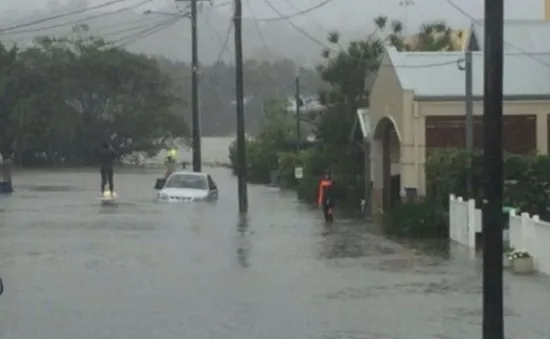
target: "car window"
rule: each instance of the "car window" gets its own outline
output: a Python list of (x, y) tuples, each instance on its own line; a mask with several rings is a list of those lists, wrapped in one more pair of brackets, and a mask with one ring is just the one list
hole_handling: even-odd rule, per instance
[(213, 180), (209, 174), (207, 177), (209, 188), (210, 189), (217, 189), (217, 187), (214, 181)]
[(170, 176), (168, 180), (165, 185), (166, 188), (180, 188), (195, 189), (206, 190), (208, 187), (207, 181), (205, 180), (203, 176), (196, 175), (190, 174), (175, 174)]

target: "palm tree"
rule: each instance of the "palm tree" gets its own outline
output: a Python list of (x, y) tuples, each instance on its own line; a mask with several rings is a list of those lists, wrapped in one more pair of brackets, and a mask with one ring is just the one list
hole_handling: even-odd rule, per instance
[(402, 24), (398, 21), (392, 21), (392, 31), (389, 36), (388, 39), (391, 45), (401, 51), (448, 51), (459, 50), (461, 46), (457, 46), (456, 38), (461, 38), (462, 31), (455, 35), (455, 31), (444, 22), (438, 21), (423, 24), (417, 34), (407, 37), (402, 35)]

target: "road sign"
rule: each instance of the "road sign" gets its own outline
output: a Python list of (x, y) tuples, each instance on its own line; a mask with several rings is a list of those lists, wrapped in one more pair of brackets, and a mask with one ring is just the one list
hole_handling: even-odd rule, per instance
[(298, 179), (302, 179), (303, 177), (303, 168), (301, 167), (295, 167), (294, 174), (295, 174), (295, 178)]

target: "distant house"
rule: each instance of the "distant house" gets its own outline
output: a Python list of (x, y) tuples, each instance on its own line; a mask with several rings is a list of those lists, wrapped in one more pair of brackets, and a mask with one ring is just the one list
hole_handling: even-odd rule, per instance
[[(315, 141), (315, 134), (316, 124), (319, 118), (319, 114), (325, 111), (326, 107), (320, 103), (316, 96), (302, 96), (300, 104), (300, 128), (302, 140), (298, 142), (305, 144)], [(287, 112), (291, 113), (293, 119), (296, 119), (296, 113), (297, 103), (295, 97), (289, 97), (287, 100), (287, 107), (286, 105)]]
[[(465, 146), (465, 74), (456, 65), (464, 56), (464, 52), (399, 52), (393, 48), (387, 48), (382, 65), (372, 88), (368, 114), (372, 124), (370, 160), (372, 184), (371, 206), (375, 214), (389, 207), (392, 201), (392, 192), (402, 197), (408, 194), (421, 196), (425, 194), (426, 181), (424, 169), (426, 154), (429, 149), (446, 147), (461, 148)], [(547, 155), (550, 142), (548, 138), (550, 102), (550, 54), (542, 55), (535, 53), (506, 53), (504, 63), (504, 147), (507, 152), (522, 153), (536, 151)], [(473, 52), (474, 133), (475, 146), (480, 147), (482, 143), (483, 52)], [(550, 36), (549, 30), (543, 38), (547, 40)], [(550, 51), (550, 43), (542, 47)], [(508, 27), (504, 32), (511, 32)], [(505, 40), (512, 39), (505, 35)]]
[[(321, 112), (325, 110), (325, 106), (321, 104), (316, 96), (300, 96), (301, 102), (300, 110), (302, 113), (317, 112)], [(297, 105), (295, 97), (288, 97), (287, 100), (287, 105), (286, 107), (289, 112), (296, 112)]]

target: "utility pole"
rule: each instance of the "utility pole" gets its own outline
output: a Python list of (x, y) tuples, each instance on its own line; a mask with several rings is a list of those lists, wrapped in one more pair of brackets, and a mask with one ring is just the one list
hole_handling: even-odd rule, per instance
[(465, 141), (468, 158), (468, 176), (467, 180), (468, 196), (472, 195), (473, 183), (473, 172), (471, 168), (474, 144), (473, 137), (473, 93), (472, 70), (473, 66), (472, 57), (472, 52), (468, 49), (465, 53), (465, 58), (457, 61), (457, 66), (461, 71), (465, 71), (465, 110), (466, 114), (465, 137)]
[(197, 16), (198, 18), (198, 2), (207, 0), (174, 0), (177, 2), (185, 2), (190, 1), (191, 13), (191, 26), (192, 48), (192, 91), (191, 95), (192, 103), (192, 154), (193, 172), (201, 172), (202, 164), (201, 141), (200, 121), (199, 102), (199, 68), (198, 45)]
[(300, 121), (301, 117), (301, 113), (300, 109), (301, 104), (300, 91), (300, 84), (299, 75), (297, 75), (295, 79), (295, 90), (296, 112), (295, 111), (296, 118), (296, 151), (298, 154), (300, 150), (301, 130)]
[(199, 109), (199, 80), (198, 73), (199, 69), (198, 52), (197, 14), (197, 4), (198, 0), (191, 0), (191, 24), (192, 28), (191, 32), (192, 38), (192, 144), (193, 172), (201, 172), (201, 165), (202, 161), (201, 150), (200, 120)]
[(237, 140), (238, 176), (238, 187), (239, 209), (239, 213), (247, 213), (248, 209), (247, 184), (246, 142), (245, 137), (244, 104), (243, 64), (242, 45), (242, 0), (235, 0), (234, 6), (234, 18), (235, 50), (236, 88), (236, 105), (237, 127)]
[(466, 122), (466, 133), (465, 138), (468, 157), (468, 171), (467, 186), (469, 198), (472, 198), (473, 192), (473, 177), (472, 162), (474, 142), (473, 137), (473, 102), (472, 63), (472, 52), (468, 49), (465, 54), (465, 100)]
[(502, 216), (503, 194), (503, 178), (502, 119), (503, 81), (503, 0), (485, 0), (484, 88), (484, 113), (483, 117), (484, 141), (484, 194), (482, 220), (483, 244), (483, 339), (504, 339), (503, 300), (503, 270), (502, 266), (503, 240), (503, 220)]
[(472, 62), (472, 52), (468, 49), (465, 54), (465, 93), (466, 99), (465, 103), (466, 117), (466, 148), (470, 155), (473, 151), (473, 111), (473, 97)]

